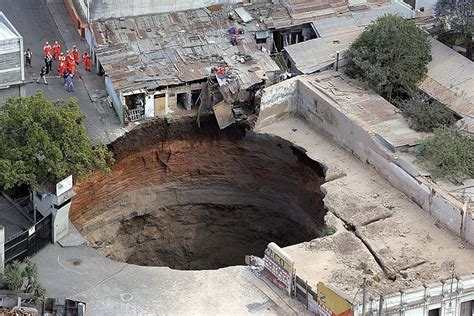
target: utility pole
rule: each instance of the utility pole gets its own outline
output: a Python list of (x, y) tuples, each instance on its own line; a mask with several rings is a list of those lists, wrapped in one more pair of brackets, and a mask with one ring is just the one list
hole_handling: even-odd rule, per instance
[(90, 0), (86, 0), (87, 8), (87, 21), (89, 25), (91, 23), (90, 18)]
[(378, 316), (382, 316), (383, 314), (382, 310), (383, 310), (384, 297), (383, 293), (380, 293), (379, 302)]
[(367, 284), (366, 279), (364, 276), (362, 287), (363, 293), (362, 291), (363, 296), (362, 301), (363, 299), (362, 306), (362, 316), (365, 316), (366, 310), (366, 304), (367, 288)]

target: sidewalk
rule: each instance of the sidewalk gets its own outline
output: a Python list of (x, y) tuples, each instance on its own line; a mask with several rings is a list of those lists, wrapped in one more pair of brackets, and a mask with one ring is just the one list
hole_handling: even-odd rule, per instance
[[(86, 72), (81, 61), (78, 67), (78, 71), (76, 75), (76, 86), (79, 82), (84, 86), (89, 98), (88, 102), (80, 102), (79, 106), (86, 116), (86, 126), (89, 136), (102, 142), (109, 143), (125, 133), (126, 129), (121, 126), (118, 118), (113, 108), (110, 108), (106, 101), (107, 95), (103, 78), (93, 72)], [(67, 49), (71, 51), (74, 44), (78, 49), (81, 56), (83, 52), (89, 51), (87, 44), (72, 23), (65, 7), (63, 0), (47, 0), (46, 4), (63, 39), (63, 44), (62, 48), (63, 52)]]

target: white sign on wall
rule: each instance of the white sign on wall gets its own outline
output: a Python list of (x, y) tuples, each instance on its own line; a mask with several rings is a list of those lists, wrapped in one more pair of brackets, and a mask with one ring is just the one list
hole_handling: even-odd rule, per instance
[(28, 235), (29, 237), (35, 233), (35, 226), (32, 226), (28, 231)]
[(69, 176), (56, 184), (56, 195), (59, 196), (73, 188), (73, 179), (71, 174), (70, 176)]

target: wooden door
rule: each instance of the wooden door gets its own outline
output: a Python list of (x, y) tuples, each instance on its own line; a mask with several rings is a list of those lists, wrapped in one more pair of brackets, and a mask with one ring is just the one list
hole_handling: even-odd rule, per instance
[(154, 111), (155, 117), (157, 116), (161, 117), (165, 116), (166, 112), (166, 99), (164, 94), (162, 95), (155, 95), (154, 98)]

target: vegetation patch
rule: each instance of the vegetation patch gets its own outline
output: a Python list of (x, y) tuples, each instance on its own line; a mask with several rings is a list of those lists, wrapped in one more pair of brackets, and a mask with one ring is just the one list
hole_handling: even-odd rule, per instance
[(0, 288), (16, 292), (21, 292), (31, 294), (34, 298), (35, 303), (43, 302), (46, 296), (46, 291), (42, 285), (38, 282), (38, 271), (36, 263), (28, 256), (23, 262), (18, 261), (14, 261), (5, 265), (4, 272), (0, 277)]
[(437, 177), (445, 177), (456, 182), (460, 182), (464, 179), (474, 177), (474, 137), (473, 135), (458, 129), (445, 127), (439, 127), (434, 130), (433, 135), (429, 136), (423, 140), (420, 147), (419, 160)]
[(332, 235), (336, 233), (336, 228), (330, 225), (324, 225), (320, 230), (318, 235), (320, 236), (318, 237), (323, 237)]
[(402, 109), (402, 113), (408, 121), (411, 128), (417, 131), (424, 132), (433, 132), (434, 129), (444, 126), (450, 127), (456, 122), (458, 118), (456, 114), (445, 106), (435, 100), (421, 94), (418, 94), (397, 104)]

